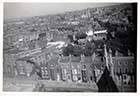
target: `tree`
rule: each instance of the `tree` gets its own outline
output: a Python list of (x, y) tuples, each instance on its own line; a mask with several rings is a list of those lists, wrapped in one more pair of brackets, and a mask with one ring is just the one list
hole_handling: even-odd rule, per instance
[(63, 48), (63, 55), (65, 56), (69, 56), (71, 54), (72, 56), (73, 52), (73, 45), (72, 44), (68, 44), (68, 46)]
[(65, 56), (69, 56), (69, 51), (68, 53), (67, 47), (64, 47), (63, 50), (63, 55)]
[(68, 37), (70, 40), (70, 42), (73, 42), (73, 35), (70, 35), (69, 33)]
[(85, 33), (77, 33), (75, 37), (76, 37), (77, 40), (81, 39), (85, 39), (87, 36), (87, 34)]
[(95, 50), (95, 46), (94, 43), (88, 42), (85, 47), (84, 52), (83, 52), (85, 56), (91, 56)]
[(73, 47), (73, 55), (76, 56), (80, 56), (83, 52), (82, 47), (77, 45)]

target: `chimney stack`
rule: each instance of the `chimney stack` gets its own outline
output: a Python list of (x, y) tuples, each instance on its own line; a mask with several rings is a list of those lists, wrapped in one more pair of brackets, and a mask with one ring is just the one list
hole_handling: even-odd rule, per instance
[(111, 64), (112, 62), (112, 51), (113, 50), (109, 49), (109, 58)]
[(85, 61), (85, 57), (84, 54), (79, 55), (81, 56), (81, 61), (79, 62), (84, 62)]
[(62, 60), (63, 54), (61, 54), (60, 56), (59, 54), (58, 63), (60, 63), (61, 58)]
[(70, 53), (69, 57), (69, 61), (70, 63), (72, 59), (72, 55)]
[(95, 51), (92, 55), (92, 63), (96, 57)]
[(128, 56), (132, 55), (131, 54), (130, 50), (128, 50)]
[(118, 56), (118, 51), (116, 49), (115, 53), (115, 56)]

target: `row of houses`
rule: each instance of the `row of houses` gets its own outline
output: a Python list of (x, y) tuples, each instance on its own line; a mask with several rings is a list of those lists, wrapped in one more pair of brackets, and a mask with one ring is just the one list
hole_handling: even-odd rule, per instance
[[(7, 73), (12, 73), (18, 75), (32, 76), (31, 75), (31, 74), (34, 68), (37, 70), (33, 73), (35, 73), (37, 74), (37, 71), (40, 75), (39, 78), (50, 80), (61, 80), (65, 82), (86, 82), (84, 83), (91, 82), (98, 82), (102, 74), (105, 67), (105, 62), (104, 57), (97, 57), (95, 53), (91, 56), (86, 56), (82, 55), (77, 57), (73, 56), (59, 56), (57, 53), (56, 58), (52, 59), (49, 56), (47, 51), (43, 51), (35, 54), (32, 56), (27, 56), (20, 58), (16, 60), (14, 59), (14, 55), (10, 56), (9, 54), (4, 57), (9, 59), (4, 60), (4, 72)], [(110, 52), (108, 55), (108, 60), (113, 60), (111, 61), (113, 65), (111, 66), (112, 68), (110, 71), (112, 70), (113, 77), (115, 82), (119, 85), (123, 83), (123, 84), (131, 86), (132, 85), (134, 85), (136, 79), (135, 76), (135, 61), (133, 56), (126, 56), (128, 57), (118, 56), (112, 57), (111, 54)], [(11, 71), (9, 70), (17, 70), (15, 71), (9, 72)]]

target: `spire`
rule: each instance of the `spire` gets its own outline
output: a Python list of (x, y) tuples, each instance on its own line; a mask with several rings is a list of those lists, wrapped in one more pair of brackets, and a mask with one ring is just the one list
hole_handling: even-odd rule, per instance
[[(111, 58), (112, 60), (112, 52), (113, 51), (109, 50), (109, 62), (108, 61), (108, 57), (106, 47), (106, 45), (104, 45), (105, 58), (106, 62), (106, 66), (104, 70), (102, 75), (97, 83), (98, 89), (99, 87), (99, 92), (118, 92), (119, 91), (113, 79), (114, 79), (112, 75), (112, 73), (113, 71), (112, 72), (113, 67), (109, 65), (110, 63), (111, 62), (112, 62)], [(111, 69), (111, 73), (110, 71)]]
[(105, 59), (105, 63), (107, 68), (109, 69), (108, 63), (108, 59), (106, 47), (106, 44), (104, 44), (104, 51), (105, 57), (104, 55)]
[(112, 58), (112, 51), (113, 50), (109, 49), (109, 58), (110, 62), (109, 60), (110, 68), (110, 73), (112, 74), (109, 74), (113, 77), (111, 78), (114, 78), (114, 71), (112, 70), (114, 70)]
[(109, 49), (109, 56), (110, 62), (112, 65), (112, 51), (113, 50)]

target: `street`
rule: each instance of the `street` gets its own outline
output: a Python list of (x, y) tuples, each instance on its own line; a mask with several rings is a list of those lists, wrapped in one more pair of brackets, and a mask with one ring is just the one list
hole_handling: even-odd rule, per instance
[(12, 78), (6, 77), (4, 78), (3, 87), (3, 91), (9, 91), (13, 92), (16, 91), (25, 92), (38, 91), (40, 87), (40, 86), (44, 85), (45, 90), (48, 91), (52, 91), (63, 92), (61, 91), (65, 92), (63, 91), (70, 92), (86, 92), (84, 91), (88, 92), (86, 91), (93, 92), (97, 92), (98, 90), (98, 89), (95, 83), (89, 83), (91, 84), (87, 83), (88, 84), (84, 83), (80, 83), (68, 82), (59, 81), (45, 80), (37, 80), (29, 78), (28, 79), (23, 77), (21, 78), (17, 77), (19, 78)]

